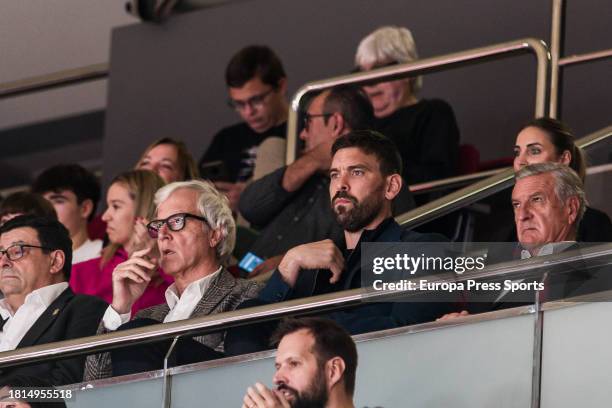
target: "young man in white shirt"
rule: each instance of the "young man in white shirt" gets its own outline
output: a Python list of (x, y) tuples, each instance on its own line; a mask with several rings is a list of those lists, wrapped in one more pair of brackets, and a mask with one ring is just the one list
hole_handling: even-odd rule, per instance
[(79, 165), (75, 164), (53, 166), (39, 175), (32, 185), (32, 191), (41, 195), (51, 203), (55, 209), (59, 220), (68, 230), (72, 241), (73, 257), (73, 264), (75, 264), (99, 257), (103, 244), (101, 239), (91, 240), (88, 233), (87, 224), (95, 216), (97, 204), (100, 198), (100, 185), (95, 175)]
[[(17, 217), (5, 223), (0, 229), (0, 288), (5, 296), (0, 302), (0, 352), (57, 341), (94, 335), (99, 322), (106, 308), (106, 303), (96, 297), (73, 294), (68, 285), (71, 269), (72, 247), (68, 232), (64, 226), (56, 220), (28, 215)], [(4, 369), (0, 370), (0, 385), (10, 385), (10, 378), (16, 376), (41, 378), (53, 385), (76, 383), (82, 380), (84, 356), (65, 360), (41, 363), (36, 365)]]

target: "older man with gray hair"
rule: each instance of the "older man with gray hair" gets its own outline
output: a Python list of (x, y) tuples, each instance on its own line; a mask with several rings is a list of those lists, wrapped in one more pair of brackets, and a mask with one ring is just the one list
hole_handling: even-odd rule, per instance
[[(157, 242), (156, 246), (138, 251), (113, 271), (113, 299), (102, 320), (98, 333), (140, 327), (152, 324), (170, 322), (233, 310), (242, 302), (256, 296), (260, 288), (255, 282), (235, 279), (223, 266), (230, 256), (235, 244), (235, 225), (227, 198), (220, 193), (208, 182), (197, 180), (171, 183), (157, 191), (155, 198), (158, 218), (148, 224), (148, 232)], [(164, 356), (168, 350), (170, 342), (166, 341), (149, 345), (141, 345), (88, 357), (85, 376), (87, 380), (162, 368)], [(191, 339), (180, 339), (169, 361), (173, 365), (187, 364), (222, 356), (224, 333), (213, 333)], [(130, 321), (130, 311), (133, 304), (142, 294), (158, 265), (175, 280), (165, 293), (166, 303), (142, 310)]]
[(575, 241), (578, 226), (586, 207), (586, 200), (582, 182), (576, 173), (566, 165), (551, 162), (528, 165), (522, 168), (516, 175), (516, 181), (512, 194), (512, 204), (514, 211), (518, 240), (525, 252), (522, 257), (527, 257), (554, 253), (554, 247), (565, 246), (559, 244)]
[[(567, 250), (580, 248), (576, 242), (577, 229), (587, 204), (583, 184), (579, 176), (570, 168), (563, 164), (551, 162), (526, 165), (515, 174), (516, 181), (512, 194), (512, 199), (521, 259), (556, 254)], [(534, 280), (542, 282), (543, 287), (512, 293), (505, 288), (487, 294), (484, 299), (476, 300), (480, 294), (472, 293), (468, 295), (467, 310), (446, 314), (437, 320), (444, 320), (472, 314), (533, 303), (537, 292), (540, 300), (552, 300), (597, 291), (602, 281), (594, 281), (591, 273), (585, 269), (586, 265), (569, 264), (559, 267), (565, 273), (553, 272), (553, 268), (547, 268), (543, 276)], [(495, 261), (490, 260), (500, 256), (489, 254), (490, 263), (506, 260), (511, 257), (501, 257)], [(518, 283), (529, 280), (526, 278), (514, 281)], [(518, 257), (518, 252), (513, 255)]]

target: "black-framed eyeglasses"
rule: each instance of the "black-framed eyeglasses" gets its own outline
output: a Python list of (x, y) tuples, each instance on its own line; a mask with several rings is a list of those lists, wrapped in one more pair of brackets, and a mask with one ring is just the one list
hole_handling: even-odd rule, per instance
[(305, 130), (309, 130), (309, 125), (312, 119), (317, 117), (321, 117), (325, 119), (332, 116), (333, 114), (334, 113), (330, 113), (314, 114), (304, 113), (303, 116), (303, 126)]
[(273, 88), (269, 90), (260, 94), (253, 96), (245, 101), (239, 101), (231, 99), (227, 100), (228, 106), (229, 106), (237, 111), (241, 111), (245, 110), (248, 105), (252, 109), (257, 109), (262, 107), (266, 97), (276, 90)]
[(0, 260), (3, 255), (7, 256), (9, 260), (14, 261), (22, 258), (25, 254), (24, 248), (36, 248), (48, 251), (54, 250), (54, 249), (46, 247), (34, 245), (26, 244), (14, 244), (3, 250), (0, 249)]
[(186, 213), (179, 213), (170, 216), (166, 219), (154, 220), (147, 224), (147, 229), (150, 237), (154, 239), (158, 238), (159, 231), (164, 224), (168, 226), (169, 230), (174, 231), (178, 231), (182, 230), (185, 226), (187, 218), (193, 218), (204, 222), (208, 226), (210, 227), (208, 220), (203, 217), (197, 215)]

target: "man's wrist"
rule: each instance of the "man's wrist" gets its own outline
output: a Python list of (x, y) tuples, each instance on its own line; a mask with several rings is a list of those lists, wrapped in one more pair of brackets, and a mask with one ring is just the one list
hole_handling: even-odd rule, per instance
[(131, 310), (131, 305), (125, 305), (117, 304), (114, 302), (112, 303), (111, 304), (111, 308), (112, 307), (114, 311), (121, 315), (124, 314), (129, 313)]
[(102, 319), (104, 327), (108, 330), (114, 331), (120, 326), (125, 323), (129, 322), (131, 315), (131, 311), (123, 314), (118, 313), (112, 306), (109, 306), (106, 311)]
[(283, 281), (292, 288), (294, 287), (297, 277), (296, 269), (292, 260), (285, 260), (285, 257), (279, 265), (278, 270), (280, 274)]

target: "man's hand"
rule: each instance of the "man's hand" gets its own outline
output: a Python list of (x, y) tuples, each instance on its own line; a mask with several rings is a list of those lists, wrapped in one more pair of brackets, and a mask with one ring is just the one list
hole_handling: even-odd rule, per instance
[(299, 189), (309, 180), (311, 176), (317, 173), (322, 173), (327, 174), (331, 165), (331, 148), (335, 140), (333, 137), (331, 140), (326, 141), (305, 152), (302, 156), (286, 168), (281, 184), (284, 190), (288, 192), (293, 192)]
[(283, 394), (275, 390), (271, 390), (261, 383), (257, 383), (253, 386), (248, 388), (246, 394), (243, 399), (243, 403), (242, 408), (290, 408), (290, 404), (286, 399)]
[(143, 250), (134, 252), (132, 256), (126, 261), (118, 265), (114, 270), (112, 274), (113, 290), (113, 300), (111, 305), (116, 312), (120, 314), (124, 314), (129, 312), (133, 304), (142, 296), (152, 277), (156, 273), (157, 267), (156, 260), (150, 260), (147, 256), (152, 250), (149, 248)]
[(148, 256), (151, 258), (158, 258), (157, 241), (149, 236), (147, 228), (148, 220), (143, 217), (137, 217), (134, 223), (134, 228), (132, 238), (131, 236), (130, 241), (128, 256), (131, 257), (135, 252), (147, 249), (151, 250)]
[(308, 158), (317, 164), (317, 168), (319, 172), (326, 172), (330, 169), (331, 165), (332, 157), (331, 150), (335, 141), (334, 137), (329, 139), (317, 145), (311, 149), (304, 152), (304, 156)]
[(238, 213), (238, 205), (240, 198), (241, 193), (242, 193), (246, 186), (245, 182), (230, 183), (228, 182), (215, 182), (214, 184), (216, 188), (228, 198), (230, 207), (233, 213)]
[(253, 271), (249, 273), (248, 277), (251, 278), (259, 275), (266, 272), (276, 269), (279, 265), (285, 254), (281, 254), (267, 259), (263, 262), (253, 269)]
[(284, 280), (289, 286), (294, 287), (296, 281), (299, 273), (300, 269), (328, 269), (333, 273), (329, 283), (337, 283), (344, 268), (344, 259), (341, 252), (331, 239), (326, 240), (300, 245), (289, 250), (283, 258), (278, 268)]
[(465, 310), (464, 310), (460, 312), (455, 312), (446, 314), (435, 320), (438, 321), (446, 321), (461, 317), (468, 316), (469, 312)]

